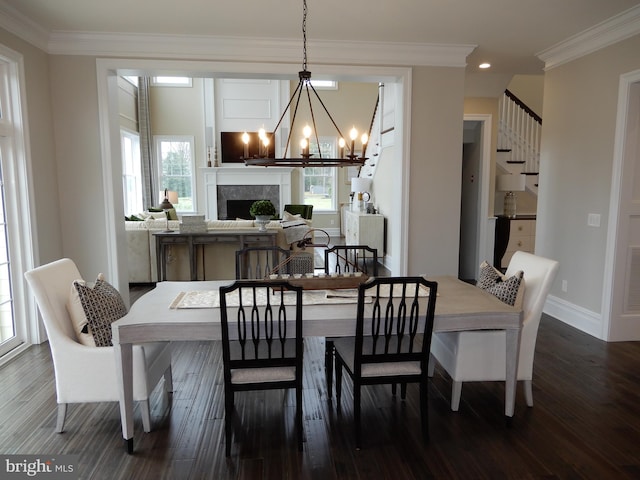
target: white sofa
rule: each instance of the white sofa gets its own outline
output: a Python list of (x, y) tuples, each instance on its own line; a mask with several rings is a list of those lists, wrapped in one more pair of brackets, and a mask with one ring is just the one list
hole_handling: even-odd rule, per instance
[[(143, 221), (126, 221), (125, 226), (127, 242), (129, 277), (129, 283), (152, 283), (157, 281), (156, 240), (152, 232), (163, 231), (167, 229), (167, 221), (163, 219), (156, 219), (150, 218)], [(205, 280), (228, 279), (235, 278), (235, 253), (238, 247), (235, 243), (222, 243), (204, 246), (204, 253), (199, 250), (198, 255), (199, 276), (204, 272)], [(167, 278), (171, 280), (189, 280), (189, 261), (187, 245), (171, 245), (167, 257)], [(207, 230), (240, 229), (246, 229), (257, 230), (253, 220), (209, 220), (207, 224)], [(285, 237), (284, 229), (279, 221), (272, 221), (267, 225), (267, 229), (277, 229), (276, 244), (288, 250), (290, 246)], [(169, 224), (169, 228), (177, 231), (180, 227), (180, 221), (172, 220)]]

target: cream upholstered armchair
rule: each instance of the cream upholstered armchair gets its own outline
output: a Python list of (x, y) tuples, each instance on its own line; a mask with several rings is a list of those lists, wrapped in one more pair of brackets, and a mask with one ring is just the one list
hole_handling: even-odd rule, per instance
[[(435, 359), (448, 372), (452, 379), (451, 410), (458, 411), (463, 382), (478, 381), (504, 381), (506, 377), (506, 340), (504, 331), (435, 332), (432, 338), (430, 368), (430, 376), (433, 372)], [(510, 276), (519, 271), (524, 271), (523, 325), (521, 337), (517, 379), (523, 381), (525, 397), (528, 406), (533, 406), (532, 378), (535, 344), (543, 307), (552, 283), (556, 275), (559, 265), (556, 261), (524, 252), (518, 251), (513, 255), (506, 272), (506, 276)]]
[[(67, 307), (71, 286), (74, 281), (82, 278), (74, 262), (69, 259), (61, 259), (26, 272), (25, 276), (35, 296), (46, 330), (54, 364), (58, 409), (56, 432), (61, 433), (64, 427), (68, 403), (102, 402), (119, 401), (119, 394), (117, 383), (114, 347), (99, 347), (83, 345), (77, 339)], [(171, 348), (168, 342), (134, 345), (133, 354), (133, 390), (134, 400), (140, 401), (144, 431), (148, 433), (151, 429), (149, 406), (149, 395), (164, 375), (166, 391), (172, 391), (171, 358)]]

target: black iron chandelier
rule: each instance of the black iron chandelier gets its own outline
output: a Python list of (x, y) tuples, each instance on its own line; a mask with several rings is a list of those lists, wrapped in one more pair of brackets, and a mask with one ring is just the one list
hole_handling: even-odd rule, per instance
[[(360, 141), (362, 145), (362, 149), (359, 155), (355, 153), (355, 143), (359, 133), (353, 128), (350, 132), (350, 144), (346, 143), (345, 138), (311, 82), (311, 72), (307, 70), (307, 40), (306, 35), (307, 1), (303, 0), (303, 19), (302, 23), (303, 45), (303, 58), (302, 71), (298, 72), (299, 81), (272, 134), (267, 135), (262, 128), (258, 135), (259, 149), (257, 155), (249, 156), (248, 151), (249, 134), (245, 131), (241, 139), (245, 145), (243, 158), (245, 165), (260, 166), (305, 167), (327, 167), (362, 166), (367, 159), (365, 155), (367, 146), (379, 100), (378, 96), (369, 128), (369, 132), (362, 134)], [(339, 151), (338, 158), (326, 158), (322, 156), (312, 102), (312, 93), (325, 112), (338, 134), (339, 142)], [(300, 144), (300, 157), (294, 157), (291, 141), (295, 125), (297, 110), (304, 91), (308, 103), (311, 120), (313, 127), (307, 125), (302, 129), (303, 135)], [(269, 151), (270, 137), (275, 139), (275, 134), (293, 104), (293, 113), (284, 153), (282, 158), (269, 158)], [(317, 145), (318, 156), (310, 153), (310, 146), (313, 136)], [(286, 156), (291, 148), (291, 157)]]

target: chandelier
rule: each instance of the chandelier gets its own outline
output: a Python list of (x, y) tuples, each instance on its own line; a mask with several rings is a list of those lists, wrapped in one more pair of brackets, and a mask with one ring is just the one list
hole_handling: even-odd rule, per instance
[[(358, 134), (356, 128), (351, 129), (348, 143), (311, 82), (311, 72), (307, 70), (307, 40), (306, 35), (307, 1), (303, 0), (303, 19), (302, 23), (303, 45), (303, 59), (302, 70), (298, 73), (299, 81), (273, 132), (269, 135), (261, 128), (258, 134), (259, 151), (257, 155), (250, 156), (248, 152), (249, 134), (244, 132), (241, 137), (244, 144), (244, 154), (242, 158), (246, 165), (259, 166), (307, 167), (362, 166), (367, 159), (365, 155), (368, 141), (374, 119), (372, 118), (368, 132), (362, 134), (360, 141), (362, 148), (360, 154), (356, 154), (355, 147)], [(312, 102), (312, 94), (324, 111), (338, 134), (338, 158), (326, 158), (322, 156)], [(295, 128), (296, 116), (301, 98), (304, 94), (307, 100), (312, 126), (305, 125), (302, 131), (302, 135), (298, 157), (293, 153), (292, 134)], [(293, 106), (292, 117), (283, 156), (282, 158), (269, 158), (270, 138), (274, 138), (286, 114)], [(309, 152), (313, 139), (317, 145), (317, 156)], [(379, 102), (379, 95), (373, 113), (374, 118)]]

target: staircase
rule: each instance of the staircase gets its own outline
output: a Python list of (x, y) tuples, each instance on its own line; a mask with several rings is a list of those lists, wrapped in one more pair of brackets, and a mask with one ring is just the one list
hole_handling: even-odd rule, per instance
[(364, 164), (360, 168), (358, 177), (361, 177), (373, 179), (375, 173), (381, 150), (381, 117), (384, 87), (384, 84), (380, 83), (378, 89), (378, 98), (374, 110), (371, 123), (369, 129), (369, 143), (366, 152), (367, 159)]
[(506, 89), (499, 101), (499, 115), (497, 161), (498, 170), (502, 169), (502, 173), (523, 174), (527, 176), (526, 183), (526, 190), (537, 196), (540, 152), (541, 127), (542, 119), (510, 91)]

